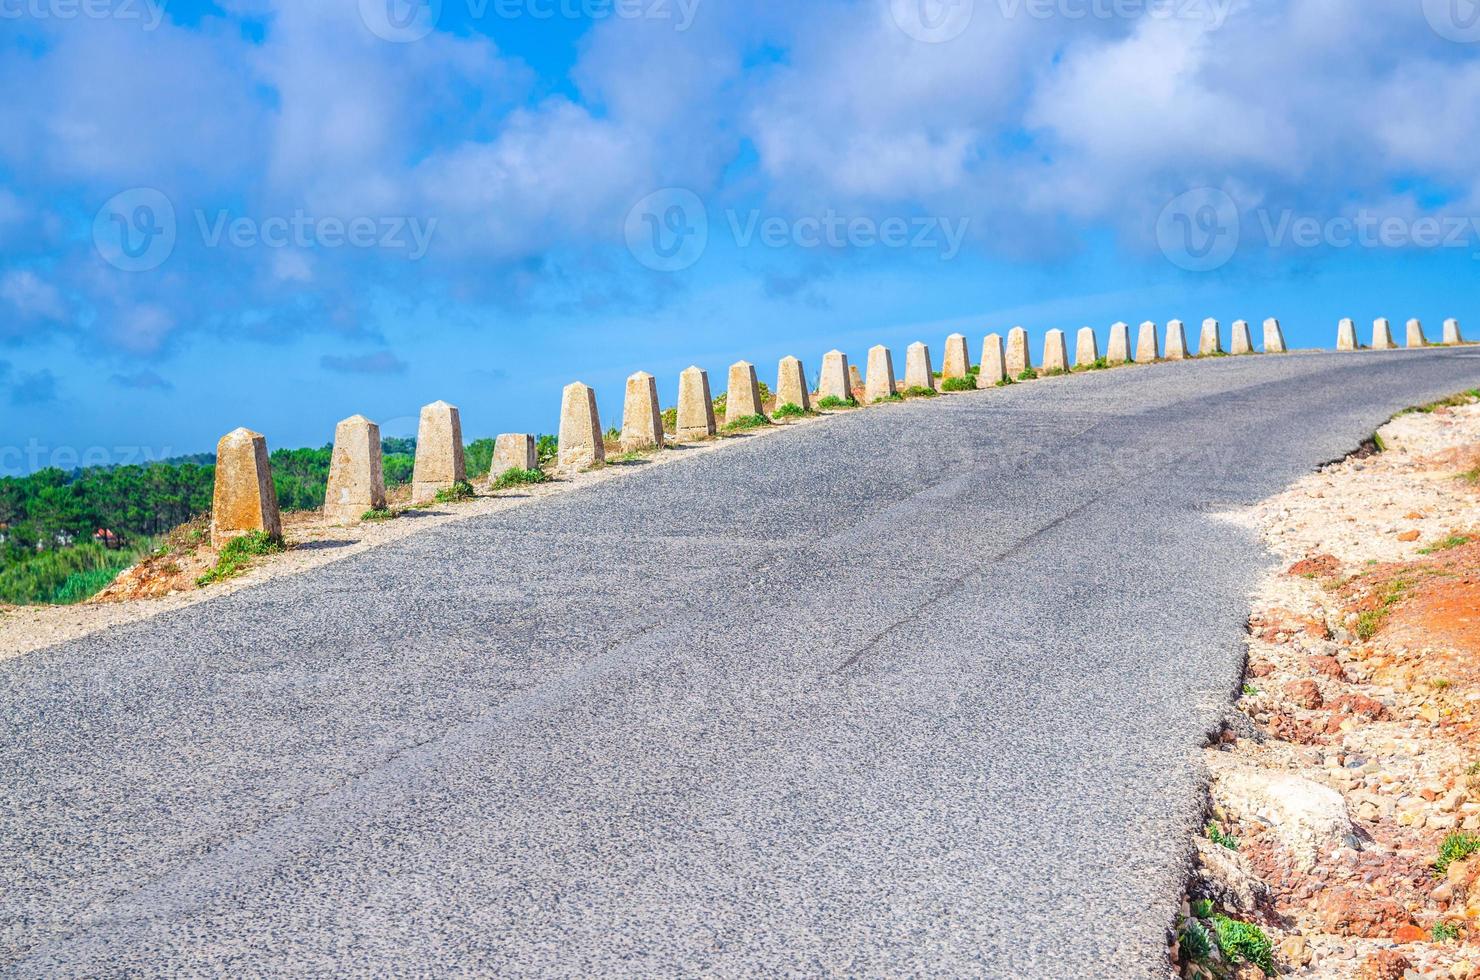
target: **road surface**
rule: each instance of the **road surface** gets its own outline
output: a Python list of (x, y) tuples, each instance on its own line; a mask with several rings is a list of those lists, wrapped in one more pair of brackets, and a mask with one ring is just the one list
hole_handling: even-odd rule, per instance
[(1250, 534), (1218, 515), (1259, 500), (1354, 447), (1394, 410), (1480, 384), (1480, 350), (1230, 358), (1108, 372), (861, 411), (437, 530), (316, 570), (0, 664), (5, 739), (0, 749), (0, 972), (23, 976), (62, 973), (970, 974), (997, 977), (1160, 977), (1199, 803), (1198, 750), (1238, 685), (1248, 590), (1270, 560)]

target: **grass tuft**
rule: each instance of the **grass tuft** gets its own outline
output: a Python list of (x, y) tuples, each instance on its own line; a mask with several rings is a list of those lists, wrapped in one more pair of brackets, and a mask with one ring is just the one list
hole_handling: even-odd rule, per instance
[(1016, 380), (1024, 382), (1038, 379), (1039, 375), (1037, 371), (1030, 367), (1024, 370), (1017, 376)]
[(1419, 555), (1430, 555), (1435, 553), (1460, 547), (1470, 543), (1471, 537), (1453, 534), (1435, 543), (1419, 550)]
[(438, 491), (434, 497), (434, 502), (441, 504), (460, 502), (472, 499), (476, 494), (471, 484), (464, 480)]
[(823, 410), (838, 409), (850, 409), (859, 407), (856, 400), (851, 397), (846, 398), (841, 398), (835, 395), (829, 395), (822, 398), (818, 403), (818, 408)]
[(963, 377), (945, 379), (940, 387), (943, 392), (953, 392), (970, 391), (976, 389), (976, 375), (972, 374)]
[(902, 394), (906, 398), (932, 398), (937, 397), (939, 393), (932, 387), (914, 386), (905, 389)]
[(773, 418), (799, 418), (811, 414), (800, 406), (793, 403), (785, 403), (775, 408), (772, 414)]
[(234, 577), (248, 568), (254, 558), (285, 551), (282, 540), (261, 531), (256, 531), (231, 539), (221, 548), (216, 565), (197, 579), (196, 586), (203, 587)]
[(377, 508), (365, 512), (361, 517), (361, 522), (381, 522), (391, 520), (398, 516), (397, 512), (388, 508)]
[(506, 470), (490, 483), (490, 490), (497, 491), (508, 489), (519, 486), (544, 483), (549, 481), (550, 477), (541, 470), (515, 467)]
[(728, 431), (739, 431), (758, 428), (770, 425), (772, 421), (762, 414), (754, 414), (740, 417), (725, 424), (724, 429)]
[(1463, 860), (1480, 851), (1480, 836), (1465, 831), (1455, 831), (1446, 836), (1440, 846), (1438, 854), (1433, 864), (1435, 875), (1443, 876), (1454, 862)]

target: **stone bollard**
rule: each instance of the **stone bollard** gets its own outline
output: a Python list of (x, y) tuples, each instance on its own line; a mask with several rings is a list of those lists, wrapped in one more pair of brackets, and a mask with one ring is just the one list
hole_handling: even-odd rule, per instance
[(605, 464), (605, 448), (594, 389), (580, 382), (573, 382), (563, 389), (561, 420), (558, 438), (557, 468), (565, 472), (575, 472)]
[(729, 372), (725, 412), (725, 422), (727, 426), (739, 420), (763, 414), (757, 375), (753, 365), (748, 362), (740, 361), (732, 365)]
[(1076, 343), (1075, 364), (1077, 368), (1088, 368), (1099, 359), (1099, 355), (1096, 335), (1093, 328), (1087, 326), (1079, 329)]
[(539, 464), (536, 437), (531, 434), (500, 434), (496, 439), (492, 463), (490, 469), (490, 479), (495, 479), (512, 469), (534, 470), (539, 468)]
[(935, 390), (935, 383), (929, 349), (923, 342), (914, 342), (907, 349), (905, 389), (919, 388)]
[(1337, 351), (1355, 351), (1359, 348), (1354, 320), (1348, 318), (1344, 318), (1339, 321), (1337, 344)]
[(1276, 318), (1267, 318), (1263, 324), (1263, 348), (1265, 353), (1286, 353), (1287, 350), (1280, 323)]
[(1147, 321), (1140, 324), (1135, 358), (1136, 364), (1155, 363), (1160, 357), (1160, 349), (1157, 326), (1154, 322)]
[(649, 373), (638, 371), (627, 379), (625, 394), (623, 421), (620, 439), (620, 447), (623, 453), (654, 449), (663, 449), (665, 441), (655, 377)]
[(324, 511), (326, 517), (340, 523), (357, 523), (368, 511), (384, 509), (386, 505), (381, 438), (379, 426), (358, 414), (339, 422), (336, 428), (326, 492)]
[(1006, 354), (1005, 368), (1008, 376), (1015, 380), (1022, 374), (1033, 367), (1026, 329), (1016, 326), (1009, 331)]
[(942, 371), (942, 379), (967, 378), (971, 372), (971, 367), (968, 347), (966, 337), (958, 333), (953, 333), (946, 338)]
[(978, 389), (994, 387), (1006, 379), (1004, 347), (1002, 338), (999, 334), (991, 333), (984, 338), (979, 371), (977, 377), (977, 385)]
[(1188, 351), (1184, 323), (1179, 319), (1169, 320), (1166, 330), (1165, 351), (1164, 356), (1165, 360), (1182, 360), (1188, 358)]
[(853, 399), (850, 382), (850, 367), (846, 353), (833, 349), (824, 355), (818, 390), (819, 400), (831, 397), (849, 401)]
[(1406, 345), (1409, 349), (1427, 347), (1427, 342), (1420, 319), (1415, 318), (1407, 320), (1406, 329)]
[(1458, 320), (1452, 318), (1444, 320), (1443, 329), (1443, 343), (1447, 345), (1456, 345), (1464, 343)]
[(212, 547), (219, 549), (232, 539), (260, 531), (279, 541), (282, 536), (281, 520), (270, 468), (269, 453), (264, 435), (239, 427), (218, 441), (214, 482), (211, 533)]
[(811, 401), (806, 382), (804, 367), (800, 359), (793, 356), (786, 356), (779, 361), (775, 407), (778, 409), (785, 405), (793, 405), (805, 411), (811, 411)]
[(892, 355), (888, 348), (882, 345), (876, 345), (868, 350), (867, 375), (865, 386), (865, 402), (871, 404), (879, 400), (889, 398), (896, 394), (896, 384), (892, 361)]
[(1111, 326), (1106, 358), (1108, 363), (1115, 365), (1128, 363), (1131, 358), (1129, 346), (1129, 325), (1123, 322), (1117, 322)]
[(1393, 339), (1390, 324), (1388, 318), (1379, 318), (1374, 321), (1373, 336), (1371, 347), (1375, 350), (1387, 350), (1396, 349), (1396, 345)]
[(1220, 329), (1218, 321), (1212, 318), (1204, 319), (1201, 333), (1198, 356), (1203, 357), (1223, 353), (1221, 342)]
[(850, 393), (859, 391), (865, 389), (865, 382), (861, 376), (857, 364), (850, 363), (848, 366), (848, 374), (850, 389)]
[(1235, 355), (1242, 355), (1254, 353), (1250, 327), (1247, 321), (1242, 319), (1234, 321), (1232, 328), (1231, 353)]
[(1068, 355), (1066, 337), (1063, 331), (1058, 329), (1051, 329), (1045, 334), (1044, 349), (1042, 365), (1043, 373), (1066, 373), (1068, 369)]
[(438, 492), (466, 480), (463, 444), (459, 410), (443, 401), (437, 401), (421, 409), (413, 474), (412, 503), (432, 502)]
[(679, 440), (701, 440), (713, 437), (716, 432), (716, 423), (707, 372), (695, 365), (681, 371), (677, 412), (676, 434)]

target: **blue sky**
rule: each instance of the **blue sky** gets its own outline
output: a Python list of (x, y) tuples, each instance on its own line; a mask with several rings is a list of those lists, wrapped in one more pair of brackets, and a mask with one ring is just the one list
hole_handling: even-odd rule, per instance
[(1338, 318), (1423, 318), (1433, 338), (1447, 316), (1480, 335), (1474, 288), (1480, 244), (1480, 10), (1468, 0), (1400, 0), (1356, 8), (1347, 0), (522, 0), (0, 0), (0, 294), (0, 472), (203, 451), (238, 424), (265, 432), (272, 447), (325, 444), (337, 420), (359, 412), (410, 435), (419, 405), (440, 398), (461, 406), (467, 436), (553, 429), (562, 385), (577, 378), (596, 385), (605, 423), (619, 424), (621, 381), (635, 369), (654, 372), (670, 404), (681, 368), (697, 362), (719, 383), (729, 362), (748, 358), (769, 378), (779, 357), (795, 353), (814, 373), (825, 350), (927, 342), (1025, 325), (1038, 341), (1046, 329), (1181, 320), (1280, 318), (1293, 346), (1332, 346)]

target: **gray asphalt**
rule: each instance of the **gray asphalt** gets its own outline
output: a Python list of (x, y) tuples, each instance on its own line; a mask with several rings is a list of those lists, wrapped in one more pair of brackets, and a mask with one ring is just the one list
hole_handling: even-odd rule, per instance
[(1238, 685), (1248, 590), (1270, 560), (1251, 535), (1215, 515), (1256, 501), (1354, 447), (1394, 410), (1480, 384), (1480, 350), (1240, 358), (1123, 370), (870, 409), (441, 529), (321, 569), (1, 664), (0, 963), (7, 974), (942, 974), (1002, 977), (1159, 977), (1200, 802), (1198, 750)]

